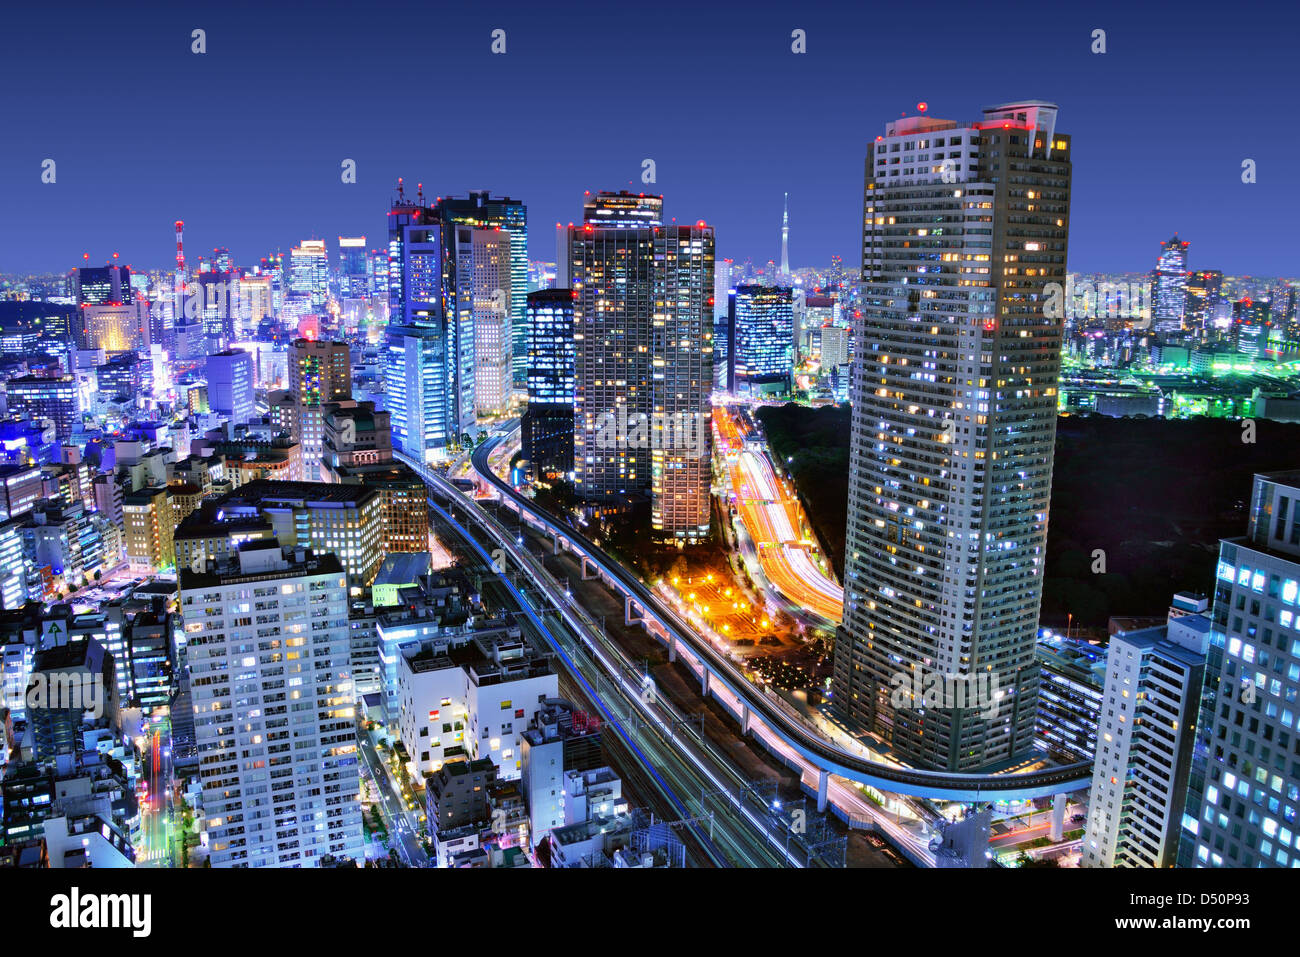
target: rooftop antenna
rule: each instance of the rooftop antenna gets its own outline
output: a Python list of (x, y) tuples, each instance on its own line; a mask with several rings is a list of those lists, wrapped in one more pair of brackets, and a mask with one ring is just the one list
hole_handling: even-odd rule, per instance
[(417, 195), (419, 203), (422, 207), (424, 204), (424, 199), (423, 194), (422, 183), (417, 183)]
[(404, 191), (403, 178), (399, 176), (398, 181), (397, 190), (399, 198), (399, 202), (404, 202)]

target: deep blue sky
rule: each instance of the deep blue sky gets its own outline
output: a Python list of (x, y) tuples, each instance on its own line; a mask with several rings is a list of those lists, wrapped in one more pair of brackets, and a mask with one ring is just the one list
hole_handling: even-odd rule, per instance
[[(583, 190), (640, 186), (641, 159), (654, 157), (669, 216), (716, 225), (719, 256), (763, 262), (778, 255), (782, 192), (790, 192), (792, 265), (825, 264), (834, 252), (856, 266), (864, 148), (888, 120), (926, 100), (934, 116), (974, 120), (985, 105), (1017, 98), (1047, 98), (1061, 105), (1059, 128), (1075, 137), (1071, 268), (1115, 271), (1151, 268), (1161, 240), (1176, 230), (1190, 243), (1190, 266), (1261, 275), (1300, 275), (1293, 244), (1300, 203), (1297, 187), (1297, 11), (1293, 4), (1101, 3), (670, 3), (606, 0), (596, 3), (243, 3), (224, 3), (7, 4), (1, 24), (0, 272), (57, 271), (118, 253), (136, 266), (166, 267), (173, 257), (172, 221), (184, 218), (190, 258), (224, 244), (242, 264), (306, 238), (361, 234), (380, 247), (392, 185), (399, 175), (437, 195), (485, 187), (529, 203), (531, 258), (554, 259), (554, 224), (579, 218)], [(791, 54), (791, 29), (807, 30), (808, 53)], [(507, 30), (507, 54), (490, 54), (490, 32)], [(358, 163), (357, 185), (339, 182), (344, 157)], [(1241, 184), (1241, 160), (1257, 160), (1258, 183)], [(194, 27), (207, 30), (207, 54), (189, 52)], [(1107, 30), (1107, 54), (1090, 53), (1092, 29)], [(57, 161), (57, 184), (40, 183), (41, 161)]]

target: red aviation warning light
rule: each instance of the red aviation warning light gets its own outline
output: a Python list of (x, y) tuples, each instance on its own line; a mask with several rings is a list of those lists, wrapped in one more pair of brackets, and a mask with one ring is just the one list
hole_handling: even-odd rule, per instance
[(923, 101), (917, 104), (917, 108), (918, 112), (924, 113), (928, 108), (928, 104)]

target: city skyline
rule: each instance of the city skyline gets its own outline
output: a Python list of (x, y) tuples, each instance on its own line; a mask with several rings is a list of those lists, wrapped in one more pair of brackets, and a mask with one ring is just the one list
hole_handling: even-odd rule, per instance
[[(1299, 133), (1271, 122), (1278, 105), (1268, 95), (1285, 59), (1284, 31), (1245, 30), (1229, 19), (1210, 31), (1174, 26), (1178, 41), (1151, 46), (1148, 37), (1172, 29), (1155, 13), (1108, 4), (1091, 10), (1087, 20), (1063, 11), (1038, 11), (1034, 22), (988, 41), (979, 101), (963, 91), (959, 32), (929, 34), (933, 75), (905, 92), (862, 81), (860, 36), (907, 36), (906, 12), (753, 11), (744, 16), (668, 6), (649, 27), (604, 12), (594, 28), (585, 19), (596, 7), (575, 4), (571, 20), (508, 6), (487, 19), (464, 10), (439, 11), (437, 21), (373, 6), (364, 17), (326, 11), (309, 18), (259, 8), (256, 30), (232, 28), (234, 8), (160, 9), (125, 21), (90, 9), (58, 26), (19, 11), (13, 33), (30, 38), (0, 70), (9, 75), (3, 96), (24, 89), (25, 149), (0, 156), (0, 214), (13, 227), (0, 242), (0, 273), (56, 273), (118, 254), (144, 268), (167, 268), (171, 221), (185, 219), (190, 250), (229, 247), (236, 262), (250, 265), (276, 248), (286, 251), (305, 237), (379, 236), (379, 217), (400, 175), (435, 197), (486, 188), (530, 205), (532, 259), (550, 260), (550, 225), (578, 220), (583, 192), (626, 188), (665, 195), (669, 212), (687, 209), (717, 229), (720, 258), (780, 262), (783, 194), (790, 193), (790, 258), (796, 268), (826, 263), (837, 253), (854, 268), (862, 154), (877, 118), (913, 112), (920, 101), (934, 114), (965, 121), (1005, 93), (1055, 101), (1086, 150), (1077, 160), (1072, 270), (1118, 273), (1142, 268), (1152, 237), (1177, 232), (1193, 241), (1193, 265), (1232, 274), (1287, 275), (1294, 272), (1281, 239), (1298, 203), (1283, 174)], [(679, 110), (649, 106), (594, 140), (582, 132), (621, 103), (616, 84), (591, 86), (580, 106), (565, 109), (550, 94), (523, 101), (507, 133), (473, 137), (431, 160), (438, 124), (408, 124), (423, 107), (403, 66), (390, 81), (384, 73), (395, 29), (436, 29), (449, 72), (477, 71), (476, 100), (487, 113), (534, 84), (554, 62), (583, 62), (596, 30), (608, 29), (629, 56), (663, 54), (697, 67), (706, 92)], [(90, 71), (108, 74), (108, 102), (126, 104), (123, 130), (61, 124), (58, 105), (80, 95)], [(914, 48), (872, 45), (873, 74), (903, 67)], [(55, 43), (81, 69), (51, 74), (29, 57)], [(789, 148), (773, 150), (746, 120), (756, 114), (789, 126), (776, 132)], [(1139, 92), (1170, 71), (1181, 77), (1175, 90), (1160, 85), (1157, 109), (1137, 109)], [(358, 112), (381, 125), (405, 124), (403, 137), (374, 136), (372, 123), (331, 125)], [(112, 68), (101, 50), (131, 49), (132, 72)], [(1230, 135), (1202, 137), (1199, 117), (1221, 116)], [(315, 70), (332, 89), (329, 98), (304, 95)], [(191, 53), (191, 31), (206, 29), (204, 54)], [(1106, 29), (1106, 53), (1091, 53), (1093, 30)], [(56, 160), (56, 182), (42, 183), (42, 161)], [(505, 54), (491, 53), (494, 29), (505, 29)], [(356, 183), (342, 183), (341, 163), (356, 161)], [(1257, 182), (1242, 183), (1243, 160), (1256, 162)], [(501, 149), (500, 135), (518, 136), (527, 149)], [(807, 53), (791, 52), (795, 29), (805, 31)], [(721, 151), (738, 158), (723, 174), (713, 158)], [(655, 182), (642, 182), (643, 160), (655, 160)], [(401, 83), (390, 103), (381, 87)], [(287, 34), (302, 40), (288, 47), (276, 41)]]
[[(1279, 909), (1237, 886), (1178, 878), (1174, 868), (1300, 868), (1300, 285), (1288, 229), (1298, 202), (1283, 183), (1300, 131), (1277, 120), (1294, 13), (1204, 19), (1199, 10), (1029, 5), (860, 8), (525, 7), (266, 9), (235, 0), (223, 5), (15, 15), (0, 84), (20, 133), (0, 164), (0, 869), (71, 870), (50, 902), (50, 926), (137, 926), (192, 911), (170, 869), (218, 869), (244, 884), (263, 868), (600, 870), (608, 891), (625, 870), (874, 869), (891, 899), (933, 904), (934, 878), (912, 895), (893, 888), (926, 870), (988, 871), (974, 905), (991, 914), (1018, 870), (1112, 870), (1113, 890), (1060, 913), (1086, 928), (1241, 929)], [(78, 896), (81, 868), (139, 870), (144, 892)]]

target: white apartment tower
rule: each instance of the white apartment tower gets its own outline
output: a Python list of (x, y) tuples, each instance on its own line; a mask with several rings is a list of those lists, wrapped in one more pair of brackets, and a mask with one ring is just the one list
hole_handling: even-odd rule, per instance
[(190, 674), (205, 819), (212, 867), (311, 867), (325, 855), (361, 857), (362, 843), (354, 704), (349, 659), (348, 587), (345, 573), (334, 555), (285, 549), (273, 541), (246, 543), (228, 563), (202, 571), (180, 570), (179, 587)]
[[(1069, 138), (1056, 131), (1057, 106), (1037, 100), (987, 108), (979, 121), (960, 123), (922, 115), (892, 121), (868, 148), (863, 215), (863, 309), (856, 328), (844, 618), (835, 648), (834, 700), (842, 715), (890, 740), (895, 757), (920, 767), (967, 772), (1011, 762), (1032, 752), (1037, 690), (1034, 654), (1045, 556), (1061, 344), (1060, 325), (1044, 317), (1045, 285), (1065, 281), (1071, 171)], [(948, 684), (984, 672), (999, 704), (944, 701), (952, 707), (925, 708), (914, 698), (898, 704), (897, 686), (920, 687), (935, 672)]]
[(1109, 640), (1105, 683), (1098, 721), (1097, 746), (1081, 862), (1087, 867), (1173, 867), (1177, 858), (1180, 822), (1187, 790), (1196, 718), (1203, 681), (1211, 622), (1203, 614), (1171, 618), (1167, 625), (1116, 634)]

